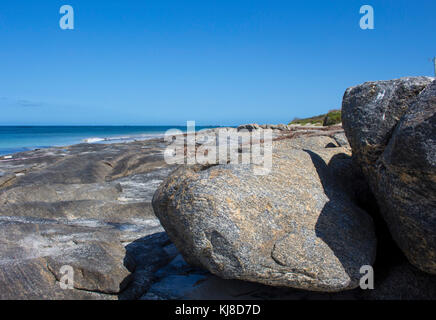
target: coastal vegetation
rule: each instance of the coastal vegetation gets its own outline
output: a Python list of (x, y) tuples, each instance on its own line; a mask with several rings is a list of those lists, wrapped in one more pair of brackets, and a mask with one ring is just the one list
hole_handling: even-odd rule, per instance
[(293, 125), (291, 124), (298, 125), (306, 125), (311, 124), (309, 125), (324, 126), (328, 126), (337, 124), (341, 123), (341, 110), (331, 110), (326, 114), (322, 114), (317, 116), (306, 118), (295, 118), (288, 124)]

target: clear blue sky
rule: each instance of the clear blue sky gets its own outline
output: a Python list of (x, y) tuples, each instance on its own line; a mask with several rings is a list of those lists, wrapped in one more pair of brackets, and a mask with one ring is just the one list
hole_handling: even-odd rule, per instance
[[(433, 67), (429, 59), (436, 55), (436, 0), (318, 0), (293, 1), (219, 0), (179, 1), (159, 0), (123, 1), (83, 0), (40, 0), (0, 1), (0, 125), (86, 124), (91, 125), (119, 124), (124, 125), (183, 124), (188, 120), (195, 120), (198, 124), (229, 125), (252, 122), (265, 123), (287, 123), (293, 118), (319, 114), (340, 106), (345, 88), (370, 80), (390, 79), (405, 76), (432, 75)], [(59, 8), (65, 4), (73, 5), (75, 12), (75, 30), (61, 30), (59, 26)], [(375, 12), (375, 31), (359, 29), (360, 7), (365, 4), (373, 5)]]

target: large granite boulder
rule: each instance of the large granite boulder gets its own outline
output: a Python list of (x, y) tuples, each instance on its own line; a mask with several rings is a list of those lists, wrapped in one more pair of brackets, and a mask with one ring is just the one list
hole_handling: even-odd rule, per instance
[(436, 275), (436, 83), (433, 78), (419, 77), (417, 78), (405, 78), (389, 81), (371, 82), (346, 90), (343, 103), (343, 124), (357, 163), (361, 166), (380, 207), (383, 216), (394, 239), (412, 264), (426, 272)]
[(338, 182), (337, 175), (351, 174), (351, 170), (344, 172), (337, 164), (347, 158), (347, 148), (325, 148), (336, 140), (325, 136), (281, 140), (273, 143), (273, 168), (268, 176), (255, 176), (251, 165), (229, 165), (180, 167), (159, 187), (153, 198), (153, 208), (170, 238), (181, 252), (186, 261), (192, 265), (205, 268), (221, 278), (244, 280), (274, 286), (290, 287), (316, 291), (335, 292), (354, 288), (358, 286), (361, 275), (359, 271), (363, 265), (371, 265), (374, 261), (376, 246), (372, 220), (365, 212), (355, 205), (346, 189)]
[(403, 78), (395, 80), (386, 81), (368, 82), (358, 86), (347, 89), (343, 98), (342, 115), (343, 127), (353, 150), (353, 154), (365, 170), (368, 166), (372, 168), (374, 163), (381, 155), (389, 141), (395, 126), (408, 109), (411, 103), (415, 100), (417, 96), (426, 86), (432, 82), (433, 78), (425, 77), (418, 77), (414, 78)]

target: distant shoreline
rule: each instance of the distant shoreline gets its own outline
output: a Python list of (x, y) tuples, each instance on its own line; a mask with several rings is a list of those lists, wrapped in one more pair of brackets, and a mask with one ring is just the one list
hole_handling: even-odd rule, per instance
[[(54, 147), (61, 147), (74, 145), (82, 143), (102, 143), (106, 144), (115, 143), (123, 143), (148, 140), (158, 138), (162, 138), (167, 130), (172, 129), (178, 129), (182, 131), (186, 131), (186, 126), (0, 126), (0, 156), (10, 155), (16, 153), (30, 151), (37, 149), (44, 149)], [(220, 126), (197, 126), (197, 130), (215, 128)]]

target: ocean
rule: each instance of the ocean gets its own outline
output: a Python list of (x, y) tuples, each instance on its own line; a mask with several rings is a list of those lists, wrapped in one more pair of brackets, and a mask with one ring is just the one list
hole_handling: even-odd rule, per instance
[[(4, 155), (41, 148), (45, 148), (57, 146), (66, 146), (81, 143), (105, 143), (128, 142), (136, 140), (145, 140), (163, 136), (168, 129), (178, 129), (186, 133), (186, 126), (0, 126), (0, 155)], [(218, 126), (196, 126), (196, 130), (215, 128)]]

